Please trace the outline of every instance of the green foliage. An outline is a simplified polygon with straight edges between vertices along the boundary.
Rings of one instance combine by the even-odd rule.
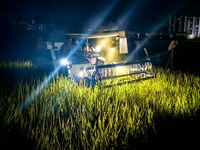
[[[30,68],[34,66],[34,64],[30,61],[14,61],[16,62],[8,61],[1,61],[0,64],[0,69],[13,69],[26,68]]]
[[[77,87],[77,85],[65,77],[57,75],[44,85],[44,81],[48,78],[45,74],[42,79],[32,75],[30,80],[26,80],[26,77],[22,78],[15,83],[14,89],[7,90],[1,83],[0,90],[0,104],[1,132],[5,128],[12,132],[13,126],[18,126],[28,139],[32,139],[36,149],[114,149],[120,148],[125,149],[132,146],[131,141],[137,141],[138,138],[142,143],[148,140],[152,136],[156,135],[155,120],[163,121],[166,117],[171,116],[175,119],[188,117],[193,118],[196,116],[200,107],[200,96],[199,92],[200,86],[200,81],[199,77],[175,72],[174,73],[164,70],[156,70],[156,78],[151,79],[135,83],[121,85],[108,88],[104,88],[97,86],[93,89],[84,87]],[[16,77],[19,73],[16,71]]]

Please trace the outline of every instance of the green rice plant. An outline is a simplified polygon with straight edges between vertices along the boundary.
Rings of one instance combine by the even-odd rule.
[[[157,131],[156,125],[157,121],[161,122],[170,116],[176,120],[180,119],[195,118],[198,114],[200,107],[200,96],[199,92],[200,86],[199,77],[178,72],[171,72],[167,70],[158,70],[156,72],[156,78],[129,84],[125,84],[108,88],[103,88],[100,84],[93,89],[85,87],[78,87],[74,82],[63,76],[56,75],[46,84],[39,88],[48,77],[46,75],[39,77],[32,73],[31,80],[17,80],[14,87],[9,90],[5,89],[1,84],[0,89],[0,118],[2,119],[0,132],[5,128],[11,132],[16,125],[24,132],[26,137],[34,141],[35,149],[68,149],[72,150],[77,149],[119,149],[134,148],[135,144],[148,142],[149,138],[156,137]]]

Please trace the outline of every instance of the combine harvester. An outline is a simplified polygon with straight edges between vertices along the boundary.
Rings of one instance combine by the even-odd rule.
[[[59,70],[65,75],[76,82],[79,85],[84,86],[84,85],[93,87],[98,84],[101,84],[105,86],[117,85],[125,83],[128,83],[140,80],[143,80],[155,77],[155,76],[152,72],[152,64],[149,57],[146,49],[144,49],[146,55],[146,59],[141,61],[139,60],[134,60],[134,57],[130,57],[130,53],[128,49],[128,44],[126,35],[126,31],[113,31],[111,32],[107,32],[89,35],[83,34],[74,34],[76,33],[68,34],[64,34],[65,38],[62,40],[55,40],[46,41],[47,45],[47,49],[50,50],[51,54],[54,64],[55,69],[59,67]]]

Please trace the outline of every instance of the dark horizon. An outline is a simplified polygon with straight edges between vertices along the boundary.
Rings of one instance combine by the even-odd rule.
[[[178,0],[174,2],[173,0],[168,0],[160,1],[156,0],[152,1],[148,0],[139,1],[131,0],[118,0],[114,1],[108,0],[98,0],[94,1],[90,0],[83,1],[79,0],[68,1],[60,0],[55,1],[55,0],[48,1],[46,0],[27,1],[23,0],[2,0],[1,3],[2,7],[1,11],[0,22],[3,23],[9,20],[11,17],[16,15],[19,16],[35,17],[40,16],[45,17],[49,17],[53,19],[63,20],[63,22],[70,24],[78,28],[84,26],[94,29],[105,24],[109,25],[113,25],[115,29],[125,29],[149,31],[154,31],[160,27],[167,25],[168,21],[168,17],[172,14],[181,13],[179,14],[185,15],[196,16],[200,15],[200,11],[197,6],[197,0],[186,0],[184,1]]]

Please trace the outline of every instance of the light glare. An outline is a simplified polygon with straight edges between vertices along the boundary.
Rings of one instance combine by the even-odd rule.
[[[99,46],[97,46],[95,50],[96,52],[100,52],[101,51],[101,47]]]
[[[61,59],[60,63],[62,63],[60,64],[66,66],[68,62],[68,60],[66,59]]]

